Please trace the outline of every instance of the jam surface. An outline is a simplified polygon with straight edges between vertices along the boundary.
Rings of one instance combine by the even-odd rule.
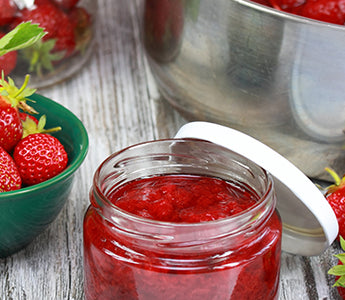
[[[245,210],[256,204],[259,199],[257,195],[251,193],[247,190],[236,187],[225,181],[220,179],[210,177],[183,175],[165,175],[132,181],[117,190],[109,197],[110,201],[118,207],[130,213],[143,217],[159,221],[195,223],[216,220],[227,217],[232,216]]]
[[[180,299],[197,300],[201,299],[224,300],[234,299],[277,300],[278,296],[280,262],[281,222],[279,216],[276,212],[268,216],[266,223],[248,237],[240,234],[235,237],[214,237],[210,240],[195,229],[195,238],[198,242],[197,250],[184,243],[178,250],[178,254],[171,251],[170,246],[162,244],[154,238],[141,240],[126,231],[121,231],[113,224],[109,223],[100,215],[92,204],[86,212],[84,223],[84,284],[86,300],[103,299],[149,300],[156,299],[172,300]],[[108,198],[113,204],[130,213],[151,219],[179,223],[204,222],[219,219],[236,214],[253,206],[258,200],[258,196],[250,190],[240,188],[220,179],[200,176],[168,175],[132,181],[117,189]],[[239,243],[233,241],[239,239]]]

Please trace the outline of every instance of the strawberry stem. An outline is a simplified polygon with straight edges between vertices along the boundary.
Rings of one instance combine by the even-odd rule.
[[[50,133],[60,131],[62,129],[59,125],[58,127],[51,128],[46,130],[44,130],[40,133]]]
[[[25,78],[23,85],[21,87],[14,96],[14,98],[17,98],[25,89],[29,81],[30,75],[26,75]]]
[[[331,175],[335,182],[335,185],[338,186],[340,185],[341,181],[341,179],[335,171],[327,167],[324,169]]]

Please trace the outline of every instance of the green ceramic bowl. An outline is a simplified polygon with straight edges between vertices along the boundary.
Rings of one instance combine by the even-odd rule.
[[[36,237],[49,226],[49,225],[57,216],[66,202],[72,186],[74,174],[86,157],[88,149],[88,136],[85,128],[82,123],[73,113],[54,101],[40,95],[36,94],[31,97],[36,103],[30,103],[39,113],[47,115],[47,121],[46,128],[61,126],[62,130],[54,134],[64,146],[68,155],[69,162],[67,168],[61,173],[55,177],[42,183],[30,187],[26,187],[16,191],[0,193],[0,257],[6,257],[18,251],[26,246]]]

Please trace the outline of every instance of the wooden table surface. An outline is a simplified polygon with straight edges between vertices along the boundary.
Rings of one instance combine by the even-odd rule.
[[[40,89],[40,93],[66,106],[82,120],[89,134],[90,145],[87,158],[77,173],[72,191],[66,204],[57,218],[46,231],[37,238],[26,248],[18,253],[0,261],[0,299],[8,300],[13,299],[38,300],[61,299],[83,299],[83,267],[82,230],[83,216],[89,202],[88,194],[94,171],[103,160],[112,153],[132,144],[144,141],[174,136],[180,126],[187,122],[166,102],[161,98],[153,80],[140,40],[140,24],[142,0],[99,0],[99,5],[96,44],[95,51],[88,64],[75,76],[69,80],[48,88]],[[339,246],[335,243],[323,255],[315,257],[303,257],[282,253],[282,260],[280,286],[280,299],[292,300],[305,299],[338,299],[337,290],[331,287],[335,279],[327,274],[327,270],[338,262],[332,255],[339,252]]]

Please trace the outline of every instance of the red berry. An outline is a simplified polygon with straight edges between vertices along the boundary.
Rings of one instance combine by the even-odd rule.
[[[13,154],[14,160],[18,168],[23,184],[28,185],[32,185],[40,183],[49,179],[59,174],[66,168],[68,160],[67,154],[63,146],[58,139],[50,135],[42,133],[38,133],[34,134],[30,134],[19,142],[16,146]]]
[[[67,15],[63,14],[62,13],[60,20],[59,30],[57,32],[55,37],[56,41],[54,48],[54,52],[66,51],[64,57],[68,57],[72,55],[74,53],[76,45],[76,41],[74,28],[73,24],[70,20]]]
[[[12,51],[8,53],[7,53],[2,56],[0,56],[0,74],[3,70],[5,76],[6,76],[11,73],[14,68],[16,67],[17,61],[17,51]],[[4,36],[5,34],[1,32],[0,33],[0,38]],[[1,14],[1,9],[0,12]]]
[[[307,1],[305,0],[270,0],[271,6],[277,9],[289,12],[291,12],[298,7],[299,7],[305,3]]]
[[[32,21],[32,23],[40,24],[40,27],[44,28],[47,33],[43,38],[45,40],[50,39],[55,37],[57,32],[59,28],[62,11],[61,11],[56,7],[52,4],[48,2],[41,3],[43,4],[33,6],[32,8],[24,8],[16,18],[12,26],[16,26],[22,22]]]
[[[21,185],[21,178],[18,171],[16,166],[11,156],[1,147],[0,148],[0,167],[1,165],[0,172],[0,192],[5,192],[20,189]]]
[[[6,100],[0,95],[0,146],[4,148],[9,153],[20,140],[22,136],[23,130],[22,124],[19,117],[18,108],[14,107]]]
[[[339,233],[338,237],[340,236],[345,237],[345,178],[344,176],[341,180],[340,178],[334,171],[328,168],[326,168],[326,169],[334,179],[335,183],[329,187],[328,188],[326,194],[326,198],[333,210],[336,216],[339,226]]]
[[[18,9],[13,0],[0,0],[0,26],[5,26],[9,24],[13,20]]]
[[[17,144],[22,137],[23,131],[23,127],[20,118],[18,109],[20,108],[27,112],[36,113],[36,111],[26,104],[27,97],[33,94],[35,90],[33,89],[29,89],[26,87],[28,82],[29,75],[27,75],[23,84],[19,90],[16,86],[10,77],[8,82],[3,78],[0,79],[0,146],[4,148],[8,152],[12,151],[13,147]]]
[[[35,122],[36,125],[38,125],[38,121],[37,118],[36,118],[32,115],[22,112],[19,112],[19,115],[22,122],[25,122],[27,119],[28,118]]]
[[[75,42],[74,24],[70,20],[67,14],[58,7],[51,2],[44,1],[40,1],[36,2],[34,7],[30,9],[26,8],[22,10],[20,15],[18,16],[13,24],[15,26],[22,22],[31,21],[38,24],[45,29],[47,33],[42,40],[46,41],[54,39],[55,40],[55,44],[52,52],[58,52],[65,51],[64,57],[70,56],[75,49],[76,41]],[[31,61],[31,58],[28,59]]]
[[[345,236],[345,187],[341,188],[335,192],[334,192],[327,196],[327,199],[333,210],[337,218],[339,226],[339,235],[344,236]]]
[[[300,13],[302,15],[309,18],[326,22],[342,25],[344,25],[345,21],[345,0],[308,0],[303,6]]]

